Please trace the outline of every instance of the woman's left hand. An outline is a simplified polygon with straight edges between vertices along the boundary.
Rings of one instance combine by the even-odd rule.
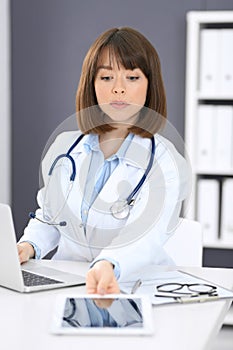
[[[86,278],[86,289],[88,294],[98,294],[102,295],[107,294],[116,294],[120,293],[120,290],[116,279],[114,273],[113,266],[110,262],[105,260],[101,260],[101,261],[96,262],[94,266],[88,271]]]

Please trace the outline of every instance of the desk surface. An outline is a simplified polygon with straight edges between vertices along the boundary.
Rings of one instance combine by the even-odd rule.
[[[126,349],[129,347],[134,350],[151,349],[172,350],[207,350],[211,345],[214,339],[223,323],[225,315],[230,306],[230,301],[218,301],[199,304],[173,305],[153,307],[153,315],[155,326],[155,330],[154,335],[149,337],[131,336],[118,337],[110,336],[105,337],[101,336],[56,336],[49,333],[49,329],[53,310],[54,298],[57,294],[76,293],[80,294],[85,292],[85,287],[76,287],[46,291],[28,294],[22,294],[0,287],[0,320],[1,344],[4,344],[4,350],[11,350],[15,349],[24,350],[70,349],[68,350],[87,349],[100,350],[109,349],[113,350]],[[227,288],[233,288],[233,269],[223,269],[188,267],[181,270],[192,273],[200,277],[221,285]],[[85,263],[51,261],[41,260],[41,264],[59,268],[65,271],[74,272],[85,275],[88,267]],[[160,269],[168,269],[168,267],[161,267]]]

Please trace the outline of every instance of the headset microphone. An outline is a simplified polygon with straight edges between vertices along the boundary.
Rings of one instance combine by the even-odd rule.
[[[35,213],[34,212],[30,212],[29,215],[30,218],[35,219],[43,223],[53,226],[61,226],[63,227],[67,225],[66,221],[62,221],[59,223],[51,223],[44,221],[41,219],[37,218]]]

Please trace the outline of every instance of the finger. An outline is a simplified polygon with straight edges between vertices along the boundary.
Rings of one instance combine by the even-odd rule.
[[[95,271],[89,270],[86,276],[86,292],[89,294],[96,294],[97,292],[97,283],[94,272]]]
[[[23,251],[21,250],[23,250],[21,246],[17,244],[18,255],[19,254]]]
[[[102,277],[99,281],[97,285],[97,293],[101,295],[103,295],[107,293],[107,291],[109,288],[110,280],[109,282],[108,278]]]
[[[17,244],[18,255],[20,263],[21,265],[23,261],[23,251],[22,247],[21,247],[18,245]]]
[[[118,285],[116,281],[115,277],[113,273],[102,275],[97,286],[97,293],[101,295],[103,295],[109,293],[118,293],[119,291]]]
[[[95,299],[94,301],[96,305],[100,308],[106,308],[110,307],[114,300],[115,299],[111,299],[107,298],[109,299]]]
[[[18,257],[19,257],[19,260],[20,264],[24,263],[25,262],[25,258],[23,254],[21,252]]]
[[[111,290],[111,293],[120,294],[120,289],[118,283],[116,282],[113,286]]]
[[[21,264],[28,261],[29,260],[29,256],[26,254],[25,250],[22,246],[18,245],[17,244],[18,255],[20,263]]]

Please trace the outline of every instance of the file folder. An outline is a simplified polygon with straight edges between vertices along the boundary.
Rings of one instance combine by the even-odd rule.
[[[230,170],[232,166],[232,156],[233,150],[232,152],[233,144],[232,140],[233,138],[233,106],[216,106],[216,139],[214,157],[215,163],[215,167],[218,169]],[[232,63],[233,66],[233,60]],[[214,123],[213,126],[214,128]]]
[[[219,88],[221,94],[225,95],[229,95],[233,96],[233,29],[221,29],[220,32],[220,58],[219,77],[220,75]]]
[[[221,240],[226,242],[233,243],[233,178],[229,178],[224,180],[222,190],[222,200],[221,221],[221,230],[220,234]]]
[[[203,230],[203,242],[206,243],[216,242],[218,238],[219,224],[219,208],[220,186],[219,181],[215,179],[199,179],[197,186],[197,220],[202,224]]]
[[[196,145],[197,159],[197,165],[199,170],[213,169],[214,163],[214,142],[215,138],[216,128],[214,128],[215,122],[215,110],[216,112],[215,106],[211,105],[201,105],[198,107],[197,124],[197,141]]]
[[[220,29],[202,29],[200,35],[200,93],[211,94],[217,93],[219,89],[219,77],[220,55],[219,49],[220,47]]]

